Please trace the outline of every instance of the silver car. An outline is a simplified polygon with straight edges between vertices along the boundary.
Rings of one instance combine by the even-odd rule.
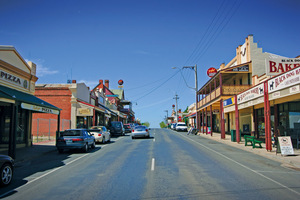
[[[62,132],[60,132],[56,140],[56,146],[59,152],[60,153],[61,153],[66,149],[81,149],[85,152],[87,152],[89,148],[95,148],[95,137],[86,129],[69,129]]]
[[[138,126],[136,126],[133,128],[131,133],[132,139],[134,139],[138,137],[148,137],[149,139],[150,135],[148,127],[141,125]]]
[[[111,138],[109,130],[104,126],[93,126],[93,128],[92,126],[90,130],[89,128],[89,132],[92,133],[95,138],[95,141],[98,142],[104,143],[109,142],[110,142]]]

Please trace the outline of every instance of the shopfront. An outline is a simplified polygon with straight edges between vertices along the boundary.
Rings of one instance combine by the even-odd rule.
[[[32,113],[48,113],[56,115],[59,120],[60,109],[34,96],[35,84],[37,77],[35,76],[36,70],[36,65],[31,62],[26,63],[14,47],[8,46],[0,46],[0,124],[0,153],[8,155],[16,159],[16,149],[18,148],[30,146],[32,145],[32,139],[31,135],[32,127]],[[56,127],[59,129],[59,122]]]

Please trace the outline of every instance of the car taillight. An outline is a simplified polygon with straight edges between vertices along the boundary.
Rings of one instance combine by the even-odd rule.
[[[146,129],[146,132],[148,132],[148,129]]]
[[[134,129],[131,131],[134,132]]]
[[[77,139],[72,139],[73,143],[75,141],[84,141],[84,139],[80,138],[75,138]]]
[[[99,133],[98,136],[99,136],[103,135]]]

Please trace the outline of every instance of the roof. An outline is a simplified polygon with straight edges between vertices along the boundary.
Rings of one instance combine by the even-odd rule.
[[[122,89],[111,89],[111,93],[112,91],[116,96],[117,94],[119,99],[124,99],[124,90]]]

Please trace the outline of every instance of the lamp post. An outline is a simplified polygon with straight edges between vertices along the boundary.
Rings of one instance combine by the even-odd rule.
[[[185,66],[181,68],[184,69],[192,69],[195,73],[195,88],[194,88],[187,86],[190,88],[195,90],[196,94],[196,128],[199,128],[197,127],[198,123],[197,125],[198,120],[197,117],[198,119],[197,113],[198,103],[197,105],[198,96],[197,98],[198,85],[197,70],[197,65],[193,66]],[[176,69],[176,67],[171,68],[174,69]]]

